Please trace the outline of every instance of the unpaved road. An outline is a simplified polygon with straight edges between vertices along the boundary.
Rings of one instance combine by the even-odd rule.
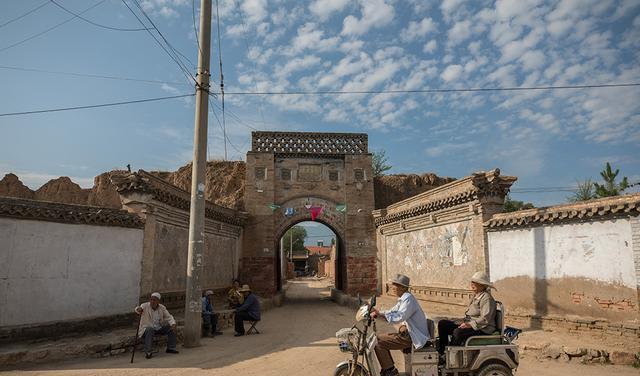
[[[242,337],[233,337],[233,329],[227,329],[222,336],[214,338],[203,338],[201,347],[189,349],[182,348],[179,355],[161,353],[148,361],[142,356],[136,358],[134,364],[130,364],[130,354],[103,359],[80,360],[47,364],[21,370],[0,373],[4,375],[191,375],[239,375],[274,376],[291,375],[320,376],[331,375],[336,364],[345,359],[345,355],[339,352],[334,335],[339,328],[352,326],[355,312],[349,308],[339,306],[328,300],[328,289],[323,281],[296,281],[289,284],[287,303],[282,307],[265,312],[258,326],[262,334]],[[631,367],[569,364],[556,361],[540,362],[533,358],[524,358],[518,371],[517,376],[566,376],[570,375],[595,376],[610,374],[624,376],[639,375],[638,370]],[[396,362],[402,372],[402,362]]]

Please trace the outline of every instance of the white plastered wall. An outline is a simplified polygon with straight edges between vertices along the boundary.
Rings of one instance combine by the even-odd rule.
[[[138,301],[143,237],[143,229],[84,225],[0,218],[0,326],[31,325],[73,319],[81,319],[125,313],[129,313]]]
[[[523,276],[540,279],[548,279],[568,277],[579,277],[635,288],[637,283],[634,267],[631,226],[628,219],[612,220],[571,224],[556,225],[488,232],[490,271],[492,280],[497,281],[511,277]]]

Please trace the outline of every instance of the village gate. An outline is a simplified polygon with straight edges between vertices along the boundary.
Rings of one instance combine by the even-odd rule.
[[[336,287],[349,294],[370,294],[377,288],[377,272],[375,230],[371,214],[374,209],[374,194],[372,170],[372,157],[368,150],[368,138],[367,134],[282,132],[252,132],[252,149],[247,153],[245,197],[245,208],[249,215],[244,231],[241,264],[241,278],[244,283],[249,283],[255,291],[264,296],[275,295],[281,287],[282,264],[279,240],[288,229],[299,222],[315,220],[331,228],[337,236]]]

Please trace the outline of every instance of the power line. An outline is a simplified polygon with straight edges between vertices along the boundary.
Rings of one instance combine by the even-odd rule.
[[[61,26],[77,18],[78,17],[74,15],[74,16],[45,30],[13,44],[0,49],[0,53],[4,51],[22,44],[44,34]],[[83,14],[105,2],[107,0],[102,0],[90,7],[77,14],[79,15]]]
[[[4,27],[31,14],[50,3],[48,2],[50,1],[44,1],[43,3],[27,12],[4,23],[0,24],[0,28]]]
[[[168,40],[155,24],[140,4],[138,0],[132,0],[136,6],[145,17],[151,24],[156,31],[160,36],[167,46],[173,51],[178,62],[193,80],[197,85],[197,81],[195,78],[190,72],[189,70],[182,61],[177,55],[184,57],[193,67],[195,65],[188,58],[175,48],[171,44]]]
[[[180,98],[195,96],[195,94],[184,94],[172,96],[151,98],[118,102],[82,106],[78,106],[62,108],[49,109],[28,111],[8,113],[0,113],[0,117],[9,116],[27,115],[34,114],[56,112],[76,110],[106,107],[140,103],[159,101]]]
[[[406,90],[355,90],[351,91],[345,90],[309,91],[284,91],[246,92],[238,91],[226,92],[227,95],[328,95],[363,94],[403,94],[426,93],[440,93],[463,92],[482,92],[505,91],[551,90],[574,89],[604,88],[625,87],[635,87],[640,86],[640,83],[617,83],[615,84],[572,85],[554,86],[526,87],[484,88],[471,88],[449,89],[441,88]]]
[[[227,160],[227,155],[226,138],[227,140],[226,131],[225,104],[224,95],[224,81],[222,60],[221,45],[220,21],[219,14],[219,2],[220,1],[216,0],[216,8],[217,30],[218,50],[219,58],[220,80],[221,101],[222,109],[222,117],[223,133],[225,141],[224,146],[224,152],[225,160]]]
[[[0,69],[14,70],[18,71],[33,72],[53,74],[67,75],[72,76],[94,78],[116,80],[130,81],[139,82],[159,84],[178,85],[192,85],[182,82],[175,82],[156,80],[145,79],[141,79],[126,77],[103,75],[93,74],[89,74],[70,72],[58,71],[44,70],[32,68],[28,68],[9,66],[0,66]]]
[[[149,34],[160,47],[178,66],[181,71],[185,76],[190,83],[192,81],[197,83],[197,81],[187,69],[183,65],[177,56],[173,55],[158,39],[151,31],[148,27],[146,30]],[[138,21],[138,22],[146,28],[146,25],[128,4],[125,0],[122,0],[122,3],[125,5]],[[154,27],[155,30],[159,33],[158,29]],[[138,3],[134,1],[135,4],[138,5]],[[139,9],[143,9],[140,6]]]
[[[96,23],[90,20],[79,15],[59,4],[54,0],[50,0],[53,4],[70,14],[92,25],[102,28],[117,31],[123,31],[127,32],[136,31],[143,31],[148,28],[120,28],[112,27]]]

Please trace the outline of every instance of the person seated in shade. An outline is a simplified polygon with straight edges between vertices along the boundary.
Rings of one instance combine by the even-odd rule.
[[[402,350],[412,346],[418,349],[424,346],[430,338],[426,316],[416,299],[409,291],[410,281],[409,277],[398,273],[395,278],[389,281],[390,293],[398,298],[397,303],[390,310],[384,311],[380,311],[375,308],[372,312],[372,318],[378,318],[379,317],[392,324],[401,324],[397,333],[379,334],[377,337],[377,344],[374,349],[382,370],[381,371],[381,376],[397,376],[399,374],[389,350]]]
[[[463,345],[468,338],[477,335],[491,335],[496,329],[496,303],[489,290],[495,286],[490,282],[486,273],[480,271],[475,273],[471,279],[471,289],[474,293],[463,320],[459,321],[441,320],[438,323],[439,342],[438,347],[438,352],[442,355],[449,344],[456,346]],[[449,336],[452,336],[451,341],[449,341]]]
[[[229,308],[234,309],[239,306],[245,301],[242,295],[239,291],[241,287],[240,281],[237,279],[233,279],[233,283],[232,287],[228,292],[228,296],[227,300],[229,305]]]
[[[234,320],[235,328],[235,332],[234,336],[242,336],[245,334],[244,321],[260,321],[260,303],[258,299],[251,291],[250,286],[245,284],[238,290],[243,296],[243,303],[235,309],[235,315]]]
[[[202,320],[203,324],[204,334],[210,333],[211,338],[212,336],[224,334],[217,330],[217,326],[218,316],[214,311],[213,306],[213,298],[214,294],[212,290],[207,290],[204,297],[202,299]]]
[[[174,318],[168,311],[164,305],[160,304],[161,296],[157,291],[151,294],[149,302],[144,303],[133,310],[139,315],[141,315],[140,320],[139,332],[144,339],[144,347],[145,357],[149,360],[152,356],[152,352],[153,338],[155,334],[167,335],[168,339],[166,353],[178,354],[179,352],[176,348],[177,339],[176,336],[176,322]]]

